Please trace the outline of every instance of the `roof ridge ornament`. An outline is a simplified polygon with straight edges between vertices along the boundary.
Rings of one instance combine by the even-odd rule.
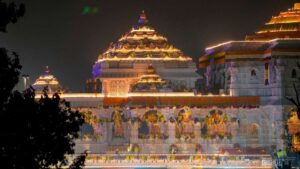
[[[147,18],[144,10],[143,9],[139,17],[138,24],[140,25],[147,24],[148,23],[148,19]]]
[[[50,70],[48,65],[46,66],[45,67],[45,75],[49,75],[50,74]]]

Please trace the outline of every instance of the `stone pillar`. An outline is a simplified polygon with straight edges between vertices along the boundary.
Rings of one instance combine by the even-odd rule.
[[[107,143],[108,142],[108,138],[107,135],[108,137],[107,130],[107,124],[109,124],[105,122],[101,124],[101,126],[102,134],[101,132],[102,136],[101,141],[102,139],[104,143]]]
[[[168,141],[169,144],[174,144],[175,142],[175,121],[174,123],[168,122],[168,132],[169,136]]]
[[[195,141],[196,143],[200,143],[201,135],[201,123],[200,122],[196,122],[194,126],[195,126],[194,129],[195,137]]]
[[[137,143],[138,141],[138,124],[139,126],[138,122],[133,122],[132,124],[131,122],[130,131],[130,143]]]
[[[113,128],[113,123],[112,122],[108,122],[106,123],[107,125],[106,129],[107,133],[107,142],[110,142],[112,140],[113,134],[112,130]]]
[[[239,95],[239,92],[236,85],[239,84],[239,80],[238,78],[239,74],[238,73],[238,69],[234,67],[231,67],[230,70],[230,78],[231,76],[230,81],[230,93],[232,96],[236,96]]]

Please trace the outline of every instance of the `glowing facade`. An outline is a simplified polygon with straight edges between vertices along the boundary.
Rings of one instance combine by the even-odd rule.
[[[72,107],[80,110],[86,119],[86,124],[82,127],[81,137],[76,144],[76,153],[89,149],[90,157],[87,161],[88,165],[102,167],[124,167],[161,166],[169,168],[182,164],[191,168],[203,167],[206,159],[213,161],[216,156],[211,154],[228,155],[234,155],[230,158],[237,160],[242,156],[251,155],[252,163],[247,164],[241,163],[234,165],[249,168],[256,166],[262,168],[271,168],[272,164],[266,160],[275,148],[285,148],[286,144],[284,127],[287,119],[287,113],[292,106],[285,100],[285,96],[291,96],[293,92],[292,83],[298,83],[300,57],[300,39],[293,37],[287,32],[283,40],[281,34],[273,34],[269,30],[267,40],[256,40],[266,36],[261,32],[244,41],[232,41],[217,45],[206,49],[205,55],[199,58],[199,68],[205,70],[204,77],[206,91],[198,92],[194,90],[196,80],[203,77],[195,73],[195,66],[190,57],[184,56],[181,51],[168,43],[166,38],[160,35],[149,25],[146,16],[142,13],[136,26],[132,28],[130,32],[121,37],[116,43],[112,43],[104,53],[100,55],[93,67],[93,77],[87,81],[88,89],[94,92],[83,94],[69,93],[60,95],[71,103]],[[293,115],[289,121],[290,133],[295,135],[294,139],[295,145],[299,145],[299,134],[295,128],[298,122]],[[298,15],[299,3],[294,8],[279,15]],[[279,19],[274,18],[266,25],[277,24]]]
[[[148,24],[146,16],[142,12],[138,24],[127,34],[120,38],[118,42],[111,45],[107,51],[100,55],[94,66],[94,78],[88,82],[93,83],[97,80],[102,83],[102,93],[89,98],[79,96],[75,98],[65,97],[72,102],[73,107],[77,107],[86,114],[87,119],[92,119],[84,127],[82,139],[78,141],[77,150],[80,152],[86,149],[90,150],[91,154],[164,154],[175,154],[179,155],[216,153],[221,154],[227,153],[232,154],[266,154],[276,148],[285,148],[285,142],[282,138],[284,134],[284,114],[290,106],[285,106],[284,95],[293,93],[290,83],[296,80],[295,76],[288,78],[294,67],[297,75],[296,65],[299,54],[299,39],[281,39],[261,41],[232,41],[212,47],[206,49],[206,54],[200,58],[200,68],[205,68],[205,86],[207,90],[207,96],[203,90],[198,93],[192,90],[195,80],[201,76],[195,76],[193,63],[189,57],[183,56],[181,52],[168,44],[165,38],[157,34]],[[181,80],[186,83],[178,83],[177,80]],[[288,67],[284,65],[293,65]]]
[[[299,84],[300,40],[299,32],[300,20],[299,3],[296,3],[293,9],[280,13],[279,17],[274,17],[265,25],[263,29],[252,36],[247,36],[245,41],[231,41],[207,48],[204,56],[200,57],[199,62],[199,67],[205,70],[205,76],[206,82],[205,87],[212,92],[218,93],[220,89],[225,92],[233,96],[260,96],[260,104],[261,110],[265,107],[271,108],[265,113],[270,119],[265,121],[261,121],[257,124],[266,130],[272,130],[281,131],[280,135],[284,136],[282,129],[284,125],[288,122],[288,128],[289,132],[292,136],[292,151],[300,151],[299,137],[300,131],[298,128],[300,122],[296,120],[298,115],[293,111],[289,117],[290,110],[293,106],[287,101],[286,97],[294,97],[295,93],[293,86],[294,83],[298,88]],[[276,140],[287,141],[278,137]],[[272,124],[272,126],[265,125],[265,123]]]

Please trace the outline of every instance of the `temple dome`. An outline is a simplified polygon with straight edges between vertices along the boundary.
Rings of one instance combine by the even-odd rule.
[[[279,16],[272,17],[270,21],[265,24],[262,28],[253,35],[246,36],[246,40],[269,40],[279,38],[300,38],[300,3],[295,3],[293,8],[289,9],[288,10],[284,12],[280,12]]]
[[[44,73],[38,77],[32,86],[36,91],[36,93],[41,93],[46,88],[48,88],[48,92],[50,93],[59,92],[63,92],[63,88],[62,87],[54,75],[51,74],[48,66],[46,66],[45,69]]]
[[[167,38],[161,35],[154,30],[150,25],[147,17],[144,11],[142,11],[139,17],[137,24],[133,26],[129,32],[120,37],[118,41],[110,44],[108,48],[104,53],[100,54],[98,58],[98,62],[113,59],[125,59],[145,58],[149,59],[154,58],[190,58],[183,55],[182,51],[176,48],[168,42]]]

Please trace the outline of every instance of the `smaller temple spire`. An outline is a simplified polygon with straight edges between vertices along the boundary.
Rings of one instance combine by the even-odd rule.
[[[46,87],[48,89],[50,93],[55,92],[63,92],[65,91],[61,85],[60,85],[58,81],[55,77],[55,76],[51,74],[48,66],[46,66],[43,74],[38,77],[32,86],[35,89],[36,93],[43,93],[43,92]]]
[[[145,11],[143,10],[140,15],[138,22],[139,25],[146,24],[148,23],[148,20],[146,16]]]
[[[45,69],[45,75],[49,75],[50,74],[50,70],[48,66],[46,66]]]

